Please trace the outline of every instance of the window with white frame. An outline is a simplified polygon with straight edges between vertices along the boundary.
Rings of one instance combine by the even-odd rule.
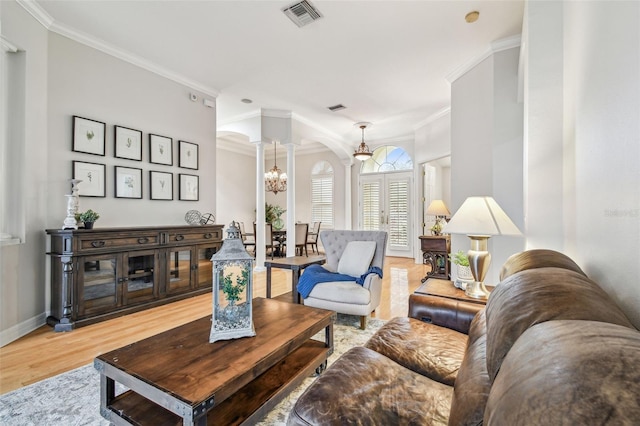
[[[312,170],[311,177],[311,201],[312,205],[311,212],[311,218],[312,222],[322,222],[322,229],[333,229],[334,225],[333,191],[334,185],[334,174],[332,166],[326,161],[320,161],[315,164]]]

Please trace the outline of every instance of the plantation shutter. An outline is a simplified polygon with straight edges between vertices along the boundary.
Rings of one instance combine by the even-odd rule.
[[[368,182],[363,182],[361,187],[362,189],[362,207],[363,211],[362,224],[363,230],[380,230],[381,226],[381,206],[380,181],[370,181]]]
[[[311,193],[312,209],[312,222],[322,222],[322,229],[333,229],[334,225],[333,216],[333,176],[325,176],[323,177],[313,177],[311,182],[312,184]]]
[[[409,194],[409,182],[406,180],[389,181],[387,188],[388,208],[389,208],[388,221],[389,244],[395,246],[406,247],[408,244],[409,204],[408,206]]]

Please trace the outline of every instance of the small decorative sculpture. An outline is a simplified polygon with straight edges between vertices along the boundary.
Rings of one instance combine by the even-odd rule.
[[[223,242],[221,249],[211,257],[213,272],[213,314],[210,341],[212,343],[218,340],[225,340],[243,337],[251,337],[256,335],[252,318],[252,286],[253,257],[246,250],[241,239],[238,222],[233,221],[227,231],[228,237]]]
[[[71,179],[70,181],[72,185],[72,193],[68,195],[64,195],[67,197],[67,215],[63,223],[62,229],[78,229],[78,226],[76,218],[76,214],[78,211],[79,205],[79,201],[78,190],[77,185],[83,180],[75,179]]]

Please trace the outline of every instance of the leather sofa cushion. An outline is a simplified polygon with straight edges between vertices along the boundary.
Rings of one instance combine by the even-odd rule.
[[[467,339],[467,335],[453,330],[422,322],[412,318],[398,317],[386,322],[370,339],[364,346],[383,355],[409,369],[439,382],[452,386],[456,379],[464,354]]]
[[[499,284],[490,295],[486,308],[487,328],[487,346],[486,351],[488,376],[493,380],[496,376],[504,358],[514,343],[527,329],[536,324],[551,320],[570,319],[601,321],[633,328],[623,312],[597,284],[579,273],[561,268],[537,268],[523,271],[511,276]]]
[[[564,320],[551,321],[531,327],[520,337],[504,360],[501,370],[495,380],[487,404],[484,421],[484,425],[561,425],[637,425],[640,419],[640,338],[640,332],[626,327],[601,322]]]
[[[486,321],[483,309],[474,318],[470,326],[468,342],[464,358],[455,383],[449,419],[449,425],[454,426],[481,425],[483,421],[484,411],[491,387],[486,365]]]
[[[499,279],[501,281],[516,273],[525,270],[546,267],[554,267],[566,269],[574,271],[586,276],[579,266],[570,258],[564,254],[553,250],[543,249],[535,249],[526,251],[511,255],[502,266]]]
[[[399,365],[381,354],[363,347],[355,347],[346,352],[327,369],[298,399],[288,418],[288,425],[442,425],[447,423],[452,393],[451,387],[429,379]]]

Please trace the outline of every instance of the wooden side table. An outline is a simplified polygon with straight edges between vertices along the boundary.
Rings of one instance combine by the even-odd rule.
[[[479,304],[486,305],[488,299],[480,299],[467,296],[463,290],[455,287],[452,281],[440,279],[428,278],[425,283],[418,288],[414,293],[420,295],[445,298],[461,301]],[[487,290],[491,291],[495,288],[492,286],[487,286]]]
[[[297,284],[303,269],[313,264],[324,264],[327,259],[323,256],[311,256],[307,257],[299,256],[292,257],[269,259],[265,260],[266,272],[266,286],[267,298],[271,298],[271,272],[272,268],[288,269],[292,271],[292,303],[299,303],[299,294],[297,290]]]
[[[440,235],[438,236],[420,236],[421,245],[421,249],[423,253],[423,263],[431,265],[431,271],[421,280],[422,284],[430,278],[439,278],[449,280],[450,276],[451,265],[449,259],[450,249],[451,243],[449,235]]]

